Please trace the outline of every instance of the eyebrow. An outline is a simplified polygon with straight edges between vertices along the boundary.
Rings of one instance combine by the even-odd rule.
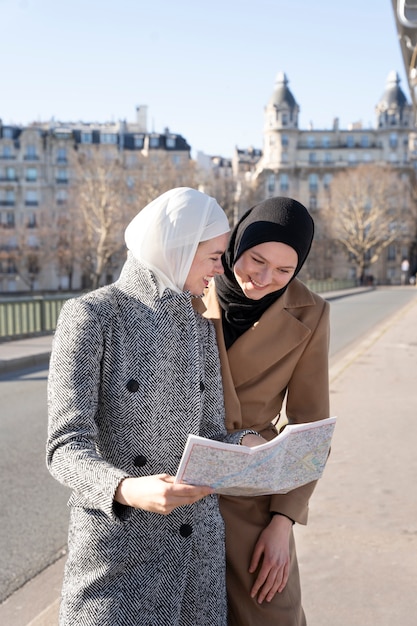
[[[281,265],[277,265],[276,268],[279,269],[284,269],[295,270],[296,266],[287,265],[289,266]],[[263,255],[256,251],[251,252],[256,255],[262,259],[264,261],[272,264],[271,261],[264,257]]]

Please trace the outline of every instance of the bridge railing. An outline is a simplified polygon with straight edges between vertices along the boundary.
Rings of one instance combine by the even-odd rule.
[[[51,333],[54,331],[60,310],[66,300],[80,294],[72,293],[68,294],[6,297],[0,297],[0,342]],[[356,284],[354,280],[310,280],[305,283],[317,293],[353,288]]]
[[[12,339],[20,339],[25,337],[51,333],[54,331],[60,310],[65,301],[69,298],[74,296],[74,294],[65,295],[61,294],[56,296],[41,296],[10,298],[0,298],[0,342]]]

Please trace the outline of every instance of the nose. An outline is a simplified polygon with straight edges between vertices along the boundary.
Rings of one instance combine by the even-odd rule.
[[[215,264],[214,268],[214,272],[217,274],[223,274],[224,272],[223,263],[222,265],[221,257]]]
[[[268,284],[271,282],[272,278],[272,272],[270,268],[265,266],[261,269],[260,274],[260,282],[264,285]]]

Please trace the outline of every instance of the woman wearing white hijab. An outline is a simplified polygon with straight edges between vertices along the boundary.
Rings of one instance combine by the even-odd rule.
[[[163,194],[142,210],[127,227],[125,237],[129,255],[118,280],[113,284],[67,302],[60,313],[53,345],[48,386],[49,423],[46,461],[53,476],[72,489],[68,553],[60,614],[60,626],[197,626],[226,626],[224,531],[216,497],[209,488],[172,483],[189,433],[236,443],[249,431],[225,434],[222,387],[215,334],[212,325],[193,310],[192,296],[200,296],[211,278],[222,271],[221,256],[227,245],[229,226],[225,214],[213,198],[190,188],[177,188]]]

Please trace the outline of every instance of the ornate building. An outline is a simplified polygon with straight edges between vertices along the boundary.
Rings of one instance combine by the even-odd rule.
[[[392,72],[388,75],[384,92],[375,108],[376,124],[374,128],[364,128],[361,123],[352,124],[346,129],[341,129],[336,118],[330,130],[299,128],[299,106],[289,87],[288,77],[282,72],[277,75],[273,92],[265,108],[262,151],[247,151],[236,149],[233,162],[235,176],[241,179],[249,177],[258,187],[261,197],[280,195],[292,196],[306,205],[312,213],[319,212],[335,173],[366,163],[389,165],[408,177],[417,169],[417,137],[414,126],[412,106],[408,102],[401,88],[398,73]],[[399,282],[401,259],[409,253],[410,239],[405,239],[386,250],[386,258],[379,261],[374,273],[381,282]],[[326,274],[335,278],[348,278],[354,271],[343,257],[328,259]]]

